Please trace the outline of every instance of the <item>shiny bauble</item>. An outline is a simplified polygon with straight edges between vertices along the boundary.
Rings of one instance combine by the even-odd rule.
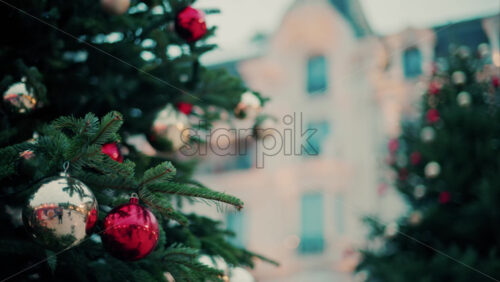
[[[202,38],[206,34],[207,30],[205,19],[205,14],[201,11],[188,6],[177,14],[175,21],[175,29],[178,35],[182,38],[188,42],[194,42]]]
[[[43,180],[36,186],[35,193],[30,196],[27,204],[23,210],[23,220],[29,232],[35,240],[50,249],[59,250],[75,246],[82,242],[91,231],[97,220],[97,201],[91,190],[82,182],[77,179],[71,177],[65,173],[61,173],[60,176],[51,177]]]
[[[219,256],[214,256],[202,255],[198,257],[198,262],[207,266],[211,268],[216,269],[224,273],[221,277],[220,277],[222,281],[230,281],[228,275],[228,271],[229,269],[227,264],[223,258]]]
[[[481,58],[484,58],[488,56],[490,52],[490,48],[488,44],[486,43],[482,43],[480,44],[479,44],[477,49],[478,53]]]
[[[20,114],[27,113],[33,110],[36,106],[38,102],[33,89],[26,84],[25,79],[23,81],[12,84],[3,94],[3,101],[12,111]]]
[[[470,55],[470,51],[469,47],[465,46],[461,46],[457,49],[457,53],[458,57],[462,58],[463,59],[467,59]]]
[[[440,165],[436,162],[431,162],[427,164],[424,169],[425,176],[428,178],[434,178],[438,177],[441,171],[441,169]]]
[[[426,114],[426,119],[428,123],[433,124],[439,121],[440,119],[440,114],[438,110],[434,108],[432,108],[428,110]]]
[[[142,259],[152,252],[158,243],[159,235],[159,227],[157,219],[152,212],[145,207],[138,204],[138,198],[132,196],[129,203],[123,204],[111,210],[104,220],[103,229],[101,236],[103,245],[110,254],[122,260],[131,261]]]
[[[251,275],[249,271],[248,272],[245,268],[239,267],[233,267],[235,268],[231,268],[229,272],[229,281],[234,282],[255,282],[255,278]]]
[[[422,129],[420,133],[421,140],[425,143],[429,143],[433,141],[435,137],[435,132],[434,128],[428,126],[423,128]]]
[[[117,143],[115,142],[110,142],[112,143],[107,143],[103,145],[102,145],[101,149],[102,153],[107,155],[116,162],[123,163],[123,156]]]
[[[121,15],[125,13],[126,13],[130,6],[130,0],[101,0],[101,7],[107,12],[111,14],[117,15]]]
[[[453,83],[457,85],[461,85],[465,83],[466,81],[466,76],[464,72],[460,71],[456,71],[452,73],[452,77],[451,78]]]
[[[152,146],[157,150],[164,151],[174,152],[178,150],[189,142],[189,120],[186,115],[176,110],[170,103],[166,108],[160,111],[153,123],[152,130],[149,140]]]
[[[457,96],[457,102],[459,106],[464,107],[468,107],[471,103],[471,97],[469,93],[465,91],[461,91]]]
[[[408,219],[408,222],[412,225],[417,225],[421,222],[423,217],[422,212],[418,211],[413,211],[410,215]]]
[[[427,188],[423,185],[421,184],[414,187],[413,195],[416,199],[420,199],[424,197],[426,193]]]
[[[202,255],[198,257],[198,262],[215,269],[225,272],[223,273],[227,273],[228,269],[228,265],[227,264],[223,258],[219,256],[214,256]]]
[[[190,115],[193,110],[193,104],[185,102],[180,102],[176,104],[178,111],[186,115]]]
[[[397,223],[395,222],[391,222],[385,226],[384,235],[387,238],[391,238],[395,236],[399,231],[399,227]]]
[[[237,105],[234,111],[236,117],[242,119],[248,118],[251,119],[256,118],[262,108],[261,100],[252,92],[248,91],[241,95],[240,101]]]

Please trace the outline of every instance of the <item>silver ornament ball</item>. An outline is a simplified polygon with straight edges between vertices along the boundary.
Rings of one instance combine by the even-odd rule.
[[[151,140],[152,146],[161,151],[176,151],[189,142],[189,119],[185,114],[178,111],[170,104],[158,113],[156,118],[153,123]]]
[[[460,58],[465,59],[469,57],[470,55],[470,51],[469,47],[465,46],[460,46],[457,51],[457,54]]]
[[[421,185],[418,185],[414,188],[413,195],[416,199],[420,199],[424,197],[426,193],[426,187],[424,185],[420,184]]]
[[[36,106],[38,101],[36,97],[32,88],[29,88],[24,79],[22,81],[13,84],[4,92],[3,96],[3,100],[5,104],[9,106],[13,111],[20,114],[29,112],[33,110]]]
[[[78,245],[82,242],[91,231],[97,220],[97,201],[91,190],[82,182],[77,179],[70,177],[67,173],[62,173],[58,176],[47,178],[38,183],[34,193],[29,197],[27,205],[23,208],[23,220],[26,227],[35,240],[50,249],[59,250]]]
[[[428,178],[435,178],[438,176],[439,176],[441,169],[440,165],[436,162],[431,162],[427,164],[424,169],[425,175]]]
[[[483,58],[489,55],[490,51],[490,48],[488,44],[486,43],[482,43],[478,45],[478,53],[481,58]]]
[[[464,72],[460,71],[456,71],[452,73],[452,82],[457,85],[460,85],[465,83],[466,81],[466,76]]]
[[[470,105],[471,103],[471,97],[469,93],[465,91],[461,91],[457,96],[457,101],[458,105],[462,107],[466,107]]]
[[[249,271],[248,272],[245,268],[239,267],[235,267],[230,269],[229,277],[229,281],[234,282],[255,282],[255,278],[251,275]]]
[[[426,143],[429,143],[433,141],[435,137],[435,130],[431,127],[428,126],[423,128],[422,129],[420,133],[421,140]]]
[[[253,119],[257,117],[262,108],[262,104],[260,99],[251,91],[247,91],[241,95],[240,101],[236,107],[234,111],[236,117],[242,119]]]

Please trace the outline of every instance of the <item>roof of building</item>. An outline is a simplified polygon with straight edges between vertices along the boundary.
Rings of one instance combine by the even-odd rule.
[[[329,0],[330,2],[342,15],[351,25],[357,37],[362,37],[373,33],[369,25],[364,12],[359,1],[357,0]]]

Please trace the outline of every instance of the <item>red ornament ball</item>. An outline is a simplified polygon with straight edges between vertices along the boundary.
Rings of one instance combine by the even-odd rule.
[[[399,140],[394,138],[395,139],[391,139],[388,143],[388,148],[390,153],[394,153],[398,150],[399,146]]]
[[[123,155],[122,155],[116,142],[114,142],[105,144],[101,147],[102,153],[103,153],[107,155],[112,159],[117,162],[122,163],[123,161]]]
[[[192,104],[185,102],[181,102],[177,103],[177,108],[178,110],[186,115],[187,115],[191,114],[193,106]]]
[[[451,200],[451,196],[450,192],[446,191],[444,191],[439,194],[439,201],[441,204],[445,204],[449,202]]]
[[[179,36],[189,42],[194,42],[200,39],[206,34],[207,30],[204,13],[201,11],[188,6],[177,14],[175,22],[175,28]]]
[[[500,77],[498,76],[493,76],[492,79],[492,85],[496,88],[498,88],[500,85]]]
[[[440,83],[436,82],[437,81],[433,81],[429,84],[429,87],[428,91],[431,95],[435,95],[439,93],[441,88],[441,87]]]
[[[439,111],[436,109],[429,109],[427,112],[426,117],[428,122],[432,124],[432,123],[436,123],[440,118]]]
[[[410,163],[413,165],[418,165],[420,163],[421,159],[421,154],[418,152],[413,152],[410,156]]]
[[[121,205],[111,210],[104,220],[104,230],[101,236],[103,244],[106,250],[114,256],[122,260],[133,261],[141,259],[145,257],[155,249],[159,238],[159,228],[157,220],[152,212],[146,208],[138,204],[137,197],[132,196],[129,203]]]
[[[409,173],[407,169],[405,168],[401,168],[398,173],[398,176],[401,181],[406,181],[408,177]]]

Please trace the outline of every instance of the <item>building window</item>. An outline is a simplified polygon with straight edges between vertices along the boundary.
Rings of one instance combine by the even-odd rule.
[[[305,254],[314,253],[321,253],[324,248],[324,242],[323,211],[323,197],[321,193],[317,192],[307,193],[302,196],[301,203],[301,231],[300,252]]]
[[[232,213],[228,213],[226,217],[227,229],[235,233],[235,237],[229,237],[228,241],[238,247],[245,247],[246,242],[245,221],[245,216],[244,212],[230,212]]]
[[[405,77],[410,78],[412,78],[418,76],[422,73],[422,65],[421,54],[418,48],[411,48],[404,51],[403,59],[404,67],[404,71]]]
[[[335,196],[334,203],[334,224],[337,234],[343,234],[345,231],[345,224],[344,211],[345,207],[344,200],[344,196],[339,194]]]
[[[323,144],[330,132],[330,124],[326,121],[321,121],[317,122],[311,122],[307,125],[309,130],[314,130],[311,137],[307,139],[307,143],[304,144],[306,155],[319,155],[321,152]]]
[[[307,90],[310,95],[321,94],[319,93],[324,93],[327,87],[327,69],[326,60],[324,56],[314,56],[309,58],[307,65]]]

